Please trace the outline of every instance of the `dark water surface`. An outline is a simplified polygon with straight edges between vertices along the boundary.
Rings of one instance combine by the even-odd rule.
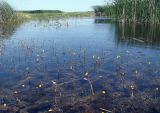
[[[73,19],[59,20],[53,20],[43,21],[33,20],[22,24],[22,25],[15,28],[6,28],[3,26],[0,27],[0,112],[5,113],[45,113],[49,112],[58,113],[98,113],[105,112],[122,113],[156,113],[160,112],[160,94],[159,90],[160,86],[160,29],[158,25],[125,25],[114,23],[102,23],[106,21],[92,18],[71,18]]]

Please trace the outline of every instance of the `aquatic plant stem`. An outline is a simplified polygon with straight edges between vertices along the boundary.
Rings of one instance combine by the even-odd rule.
[[[88,76],[88,80],[90,87],[92,95],[94,95],[94,94],[93,86],[91,81]]]

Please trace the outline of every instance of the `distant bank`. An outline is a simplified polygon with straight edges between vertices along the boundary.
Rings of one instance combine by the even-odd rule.
[[[63,11],[57,10],[27,10],[29,11],[26,10],[24,11],[16,11],[19,13],[63,13]]]
[[[77,17],[89,17],[94,16],[94,12],[90,11],[82,12],[65,12],[58,10],[34,10],[30,11],[16,11],[16,12],[21,14],[28,18],[33,19],[53,19],[62,18]]]

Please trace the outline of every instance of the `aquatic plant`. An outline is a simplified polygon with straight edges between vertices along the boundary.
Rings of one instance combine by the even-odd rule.
[[[103,15],[109,16],[115,18],[120,22],[125,23],[131,22],[138,23],[144,22],[145,23],[152,23],[152,24],[156,23],[160,23],[160,1],[158,0],[113,0],[113,2],[109,4],[108,3],[102,6],[98,6],[94,7],[94,12],[95,10],[96,15],[100,16]],[[98,14],[100,13],[101,15]]]
[[[157,95],[159,90],[159,88],[156,88],[155,91],[155,99],[157,99]]]
[[[119,112],[127,113],[131,112],[150,113],[152,112],[152,107],[157,113],[159,110],[159,75],[160,71],[159,69],[160,63],[153,60],[154,56],[148,57],[144,55],[144,49],[131,51],[133,50],[133,48],[121,49],[117,49],[113,51],[107,48],[103,49],[101,54],[101,49],[90,51],[90,48],[80,51],[82,47],[74,48],[69,48],[63,45],[63,47],[58,43],[51,41],[52,39],[37,40],[25,38],[26,39],[15,41],[7,41],[6,47],[0,49],[1,53],[6,52],[0,56],[0,68],[2,77],[4,72],[9,72],[9,76],[7,75],[0,79],[1,84],[0,99],[0,112],[11,112],[15,113],[20,111],[25,112],[53,112],[60,113],[64,112],[68,113],[80,111],[84,113],[97,112],[95,113],[104,112],[112,113]],[[48,22],[43,24],[39,23],[34,23],[32,27],[36,24],[36,27],[40,25],[42,29],[47,28],[56,21],[52,22]],[[93,64],[95,64],[96,72],[93,71]],[[13,66],[17,70],[12,71]],[[121,86],[121,82],[123,82],[123,89]],[[15,46],[7,46],[12,44]],[[155,58],[159,60],[159,56]],[[7,107],[3,107],[5,103]],[[137,80],[134,81],[135,76]],[[62,23],[64,22],[60,21],[58,22]],[[11,49],[14,52],[10,52]],[[125,88],[124,85],[124,80],[125,82]]]
[[[14,25],[19,23],[23,21],[24,18],[23,18],[21,14],[17,14],[15,10],[6,2],[2,0],[0,2],[0,24],[3,25],[3,24],[8,25]]]
[[[130,86],[131,90],[131,97],[134,97],[134,94],[135,86],[133,85]]]
[[[87,80],[90,86],[90,89],[93,96],[94,94],[94,92],[92,83],[88,74],[88,72],[86,72],[85,75],[84,80]]]

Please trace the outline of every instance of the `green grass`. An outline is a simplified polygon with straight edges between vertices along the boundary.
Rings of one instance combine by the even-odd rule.
[[[34,13],[32,14],[37,13],[62,13],[64,11],[56,10],[28,10],[24,11],[18,11],[16,12],[27,13]]]
[[[43,10],[27,11],[15,11],[8,3],[4,1],[0,1],[0,24],[3,25],[12,25],[20,23],[26,20],[33,19],[58,19],[62,18],[77,17],[87,17],[92,16],[95,14],[92,12],[64,12],[57,10]]]
[[[31,19],[57,19],[62,18],[77,17],[89,17],[94,15],[94,13],[92,12],[63,12],[61,13],[22,13],[22,14]]]

